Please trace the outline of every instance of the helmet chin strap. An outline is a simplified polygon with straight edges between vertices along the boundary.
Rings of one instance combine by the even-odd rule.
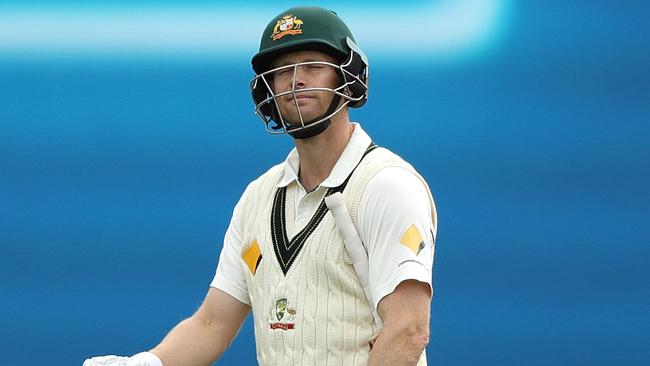
[[[334,96],[327,111],[323,115],[305,123],[305,127],[301,128],[296,128],[295,130],[287,129],[287,133],[296,139],[304,139],[312,137],[318,135],[326,130],[331,124],[331,117],[326,119],[319,123],[312,124],[312,122],[317,121],[325,117],[334,113],[338,106],[342,97],[338,95],[334,95]]]

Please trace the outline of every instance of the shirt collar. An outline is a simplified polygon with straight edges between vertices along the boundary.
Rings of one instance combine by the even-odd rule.
[[[329,176],[318,186],[321,187],[337,187],[342,184],[354,169],[362,158],[371,141],[369,135],[361,128],[360,124],[353,122],[354,129],[351,137]],[[290,152],[284,162],[284,175],[276,187],[284,187],[295,181],[298,181],[299,161],[299,156],[295,146]]]

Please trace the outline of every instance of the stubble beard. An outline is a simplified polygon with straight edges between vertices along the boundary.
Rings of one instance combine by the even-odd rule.
[[[311,122],[321,118],[326,112],[334,97],[332,93],[324,92],[330,94],[324,99],[321,95],[314,98],[317,100],[306,99],[309,105],[301,107],[296,105],[293,100],[284,103],[285,108],[281,108],[282,116],[286,125],[293,127],[300,127],[304,124],[307,125]],[[311,104],[318,104],[313,108]],[[298,112],[298,108],[300,108],[300,113]],[[301,119],[301,114],[302,116],[302,122]]]

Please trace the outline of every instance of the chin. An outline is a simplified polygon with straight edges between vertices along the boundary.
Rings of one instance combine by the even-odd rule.
[[[291,126],[301,126],[300,120],[300,116],[295,110],[290,113],[283,113],[284,120]],[[317,112],[305,111],[301,110],[303,119],[306,122],[311,121],[321,116],[325,112],[315,113]]]
[[[294,120],[293,118],[286,118],[285,120],[285,124],[286,122],[288,128],[297,127],[302,127],[302,125],[299,119],[299,118]],[[312,119],[304,118],[305,126],[307,126],[309,121],[313,120]]]

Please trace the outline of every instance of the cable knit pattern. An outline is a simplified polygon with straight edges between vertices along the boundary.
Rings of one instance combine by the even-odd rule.
[[[270,222],[274,195],[283,173],[282,164],[271,169],[253,183],[253,193],[243,207],[245,221],[242,228],[244,248],[254,240],[258,241],[263,257],[254,276],[246,269],[246,280],[253,310],[258,362],[262,366],[305,366],[310,365],[341,366],[353,366],[368,365],[368,341],[376,331],[371,310],[332,216],[329,212],[311,234],[285,276],[274,253]],[[382,166],[409,165],[391,153],[379,153],[373,152],[360,164],[343,193],[356,225],[356,210],[364,188],[370,179]],[[291,182],[287,188],[285,217],[287,234],[290,239],[304,227],[295,222],[295,198],[296,182]]]

